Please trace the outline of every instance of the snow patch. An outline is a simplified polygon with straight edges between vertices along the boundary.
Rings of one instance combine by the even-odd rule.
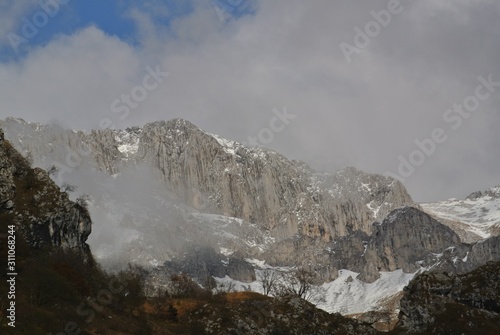
[[[317,306],[320,308],[331,313],[337,312],[343,314],[350,314],[361,313],[379,309],[382,302],[387,299],[402,291],[405,286],[407,286],[416,273],[405,273],[401,270],[397,270],[392,272],[381,272],[379,279],[372,283],[366,283],[357,279],[358,273],[347,270],[340,270],[338,278],[332,282],[321,285],[326,291],[326,302]]]
[[[219,248],[220,251],[219,252],[223,255],[227,257],[230,256],[235,252],[226,248],[221,248],[223,247]]]
[[[237,142],[225,139],[217,135],[213,134],[208,134],[211,136],[215,139],[216,139],[218,143],[222,146],[225,152],[232,155],[235,155],[235,151],[237,148],[238,143]]]
[[[376,218],[378,217],[378,214],[382,206],[382,205],[377,206],[373,204],[376,202],[373,199],[371,202],[366,205],[373,213],[375,219]]]
[[[119,131],[117,135],[115,135],[115,140],[117,143],[117,149],[123,154],[125,158],[129,158],[134,155],[138,152],[139,144],[140,140],[138,134],[134,134],[125,130],[121,130],[123,131]]]

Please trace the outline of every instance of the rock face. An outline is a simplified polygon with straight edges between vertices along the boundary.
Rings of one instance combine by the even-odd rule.
[[[7,158],[5,154],[5,150],[2,150],[0,154],[2,154],[0,161],[0,211],[11,210],[13,206],[13,202],[12,200],[15,193],[15,187],[13,175],[12,171],[13,167],[11,161]],[[3,130],[0,127],[0,148],[5,147],[5,143]]]
[[[108,178],[114,183],[122,172],[142,164],[156,170],[174,203],[169,200],[158,204],[162,211],[157,210],[151,193],[149,200],[139,201],[128,194],[107,189],[103,197],[94,199],[102,208],[116,205],[105,218],[127,212],[119,229],[130,226],[129,222],[148,222],[139,227],[141,238],[131,242],[129,249],[114,253],[129,257],[124,263],[137,260],[141,265],[158,264],[176,259],[185,243],[193,243],[219,251],[224,250],[241,258],[259,258],[275,265],[305,265],[317,262],[321,280],[336,279],[338,269],[352,267],[357,264],[365,247],[363,243],[372,232],[372,222],[383,220],[393,209],[406,205],[416,206],[400,182],[385,176],[367,174],[352,168],[333,173],[318,173],[302,162],[291,161],[279,154],[263,148],[249,148],[208,133],[184,120],[161,121],[148,124],[141,128],[131,128],[124,130],[103,130],[87,132],[65,130],[57,126],[27,123],[19,119],[8,119],[2,122],[8,131],[8,137],[20,150],[31,153],[39,165],[48,167],[54,165],[60,169],[58,179],[63,181],[72,174],[97,169],[113,176]],[[334,241],[343,238],[348,240],[341,259],[321,251]],[[187,213],[179,213],[179,203],[188,207]],[[244,265],[231,273],[246,273]],[[347,238],[354,235],[363,237],[363,241]],[[238,277],[247,281],[252,278],[244,274]],[[213,275],[222,274],[221,270],[213,270]],[[101,185],[113,183],[104,180]],[[88,176],[80,180],[87,183]],[[362,264],[355,268],[363,269]]]
[[[470,271],[479,265],[489,261],[492,261],[500,259],[500,236],[495,236],[488,239],[473,244],[467,258],[471,261],[470,262],[471,266],[464,269]]]
[[[381,176],[368,175],[351,168],[334,175],[316,173],[304,163],[290,161],[275,152],[263,149],[249,149],[235,142],[225,140],[217,136],[208,134],[186,121],[177,119],[172,121],[149,124],[144,127],[139,141],[138,156],[159,168],[170,187],[188,204],[196,208],[208,205],[212,210],[224,215],[243,219],[251,223],[256,223],[269,230],[278,238],[288,238],[298,234],[313,237],[320,237],[326,242],[355,230],[370,232],[371,221],[381,218],[397,206],[413,203],[403,186],[397,181]]]
[[[31,152],[37,161],[47,165],[55,163],[61,170],[60,175],[87,165],[112,174],[119,172],[122,166],[146,162],[159,171],[167,186],[185,204],[199,210],[242,219],[250,223],[255,223],[278,239],[286,239],[298,234],[329,241],[358,230],[371,234],[371,222],[383,219],[391,210],[404,205],[416,206],[400,182],[391,178],[363,173],[352,168],[333,174],[315,172],[303,162],[291,161],[272,151],[261,148],[247,148],[237,143],[207,133],[187,121],[180,119],[150,123],[141,128],[130,128],[122,131],[102,130],[84,133],[64,130],[57,126],[49,126],[27,123],[19,119],[8,119],[2,122],[9,132],[8,136],[19,149]]]
[[[15,224],[17,232],[22,234],[31,247],[40,247],[49,245],[78,249],[84,252],[88,252],[88,246],[85,242],[91,231],[91,221],[87,210],[81,206],[69,200],[67,193],[61,191],[49,177],[46,172],[38,168],[32,169],[27,160],[14,149],[9,142],[4,139],[3,132],[0,128],[0,223],[5,224]]]
[[[449,228],[418,209],[411,207],[405,207],[392,211],[382,223],[374,223],[373,232],[370,236],[362,231],[353,232],[348,236],[339,238],[332,242],[326,243],[306,237],[298,237],[281,241],[273,245],[263,256],[272,265],[304,266],[317,273],[321,282],[337,278],[338,270],[347,269],[360,273],[358,279],[368,282],[372,282],[379,278],[381,272],[394,271],[400,269],[407,273],[414,273],[418,271],[446,271],[456,273],[463,273],[473,270],[486,262],[500,260],[500,241],[497,236],[474,244],[465,244],[461,242],[459,236]]]
[[[417,262],[425,260],[431,252],[437,254],[450,247],[457,247],[460,243],[459,236],[449,228],[443,225],[426,214],[414,208],[409,207],[392,212],[382,224],[375,224],[375,229],[368,244],[365,255],[366,261],[365,272],[373,274],[379,271],[393,271],[398,269],[402,269],[406,272],[414,272],[421,267]]]
[[[472,272],[461,275],[435,274],[423,274],[414,279],[405,290],[405,295],[401,301],[401,310],[397,327],[393,333],[424,334],[497,334],[500,327],[500,263],[491,262],[481,267]]]
[[[371,236],[364,254],[365,262],[361,278],[370,281],[378,278],[378,271],[392,271],[401,269],[409,273],[419,270],[434,271],[447,271],[453,273],[464,273],[473,270],[487,262],[500,260],[500,239],[495,237],[471,245],[462,243],[456,233],[427,214],[415,208],[407,207],[393,211],[382,224],[377,224],[374,232]]]

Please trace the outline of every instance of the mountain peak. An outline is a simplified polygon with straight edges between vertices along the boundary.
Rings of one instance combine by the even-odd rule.
[[[477,191],[472,193],[466,197],[466,200],[476,200],[480,198],[489,196],[490,197],[495,198],[499,198],[500,196],[500,185],[499,185],[484,191]]]
[[[204,132],[203,130],[195,125],[189,121],[181,118],[176,118],[169,120],[160,120],[148,123],[143,126],[143,129],[162,128],[183,131],[188,131],[186,130]]]

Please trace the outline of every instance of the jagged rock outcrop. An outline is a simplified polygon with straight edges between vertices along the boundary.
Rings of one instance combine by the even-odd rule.
[[[471,271],[480,264],[490,261],[494,261],[500,259],[500,236],[495,236],[488,239],[477,242],[472,245],[469,253],[467,257],[469,261],[470,267],[464,269],[464,271]]]
[[[78,249],[86,253],[89,251],[86,241],[91,231],[91,221],[88,211],[80,205],[70,201],[67,193],[61,191],[50,178],[46,172],[38,168],[31,168],[28,161],[13,148],[9,142],[4,139],[3,132],[0,128],[0,221],[4,224],[16,224],[16,231],[22,235],[31,247],[54,246]]]
[[[12,165],[11,161],[6,158],[8,157],[1,157],[0,160],[0,211],[11,210],[14,204],[12,200],[15,192],[15,187],[13,175],[12,170]],[[0,149],[5,145],[4,134],[2,129],[0,127]]]
[[[500,329],[500,262],[492,262],[480,267],[474,271],[463,275],[452,275],[444,273],[423,274],[415,278],[405,290],[405,294],[400,303],[401,308],[398,325],[392,333],[424,334],[497,334]]]
[[[393,271],[398,269],[402,269],[406,272],[414,272],[420,268],[419,261],[423,261],[431,253],[439,253],[448,248],[453,247],[457,247],[460,243],[460,239],[457,234],[428,215],[415,208],[408,207],[395,211],[388,216],[382,224],[374,224],[375,229],[367,245],[367,249],[364,255],[366,262],[366,267],[364,273],[369,274],[377,273],[379,271]],[[367,276],[368,281],[374,279]]]
[[[500,260],[500,239],[496,237],[472,244],[465,244],[461,242],[459,236],[448,227],[435,220],[429,215],[415,208],[406,207],[394,211],[386,218],[382,224],[375,224],[375,231],[370,237],[364,257],[365,265],[361,273],[361,278],[367,281],[372,281],[378,278],[378,271],[393,271],[397,269],[402,269],[406,272],[414,272],[420,269],[430,271],[447,271],[451,273],[463,273],[473,270],[487,262]]]

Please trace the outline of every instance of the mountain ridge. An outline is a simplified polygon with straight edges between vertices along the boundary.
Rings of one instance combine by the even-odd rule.
[[[129,262],[156,269],[184,271],[201,281],[208,277],[227,276],[248,284],[254,282],[261,263],[271,268],[288,267],[301,267],[317,273],[316,284],[329,283],[340,278],[335,287],[342,292],[330,291],[333,297],[349,293],[351,282],[342,275],[342,271],[356,273],[355,284],[366,287],[383,277],[374,287],[387,287],[394,278],[399,286],[416,274],[420,271],[448,271],[460,273],[471,270],[489,260],[499,259],[497,239],[491,238],[479,244],[465,245],[456,233],[421,211],[421,207],[413,201],[401,182],[390,177],[365,173],[352,167],[332,173],[316,172],[303,162],[289,160],[281,154],[261,147],[250,148],[207,132],[182,119],[149,123],[144,126],[117,130],[72,131],[56,126],[32,124],[16,119],[8,119],[0,122],[11,142],[21,151],[31,153],[38,165],[48,168],[53,165],[59,168],[59,174],[54,176],[60,185],[64,182],[72,183],[90,195],[89,210],[94,219],[96,232],[90,241],[93,251],[100,256],[99,262],[125,265]],[[398,301],[399,293],[389,289],[376,297],[381,301]],[[326,310],[338,311],[337,306],[325,305]],[[360,295],[358,304],[365,303],[366,296]],[[199,253],[189,253],[196,248],[207,251]]]
[[[13,142],[19,149],[32,152],[36,159],[53,161],[62,165],[68,165],[72,171],[89,162],[99,169],[112,174],[118,173],[120,165],[146,161],[159,170],[163,179],[168,182],[168,187],[185,203],[197,209],[201,208],[206,202],[220,214],[243,219],[250,222],[266,222],[268,228],[279,238],[288,238],[298,233],[327,240],[344,235],[353,230],[363,230],[369,234],[372,221],[380,220],[394,208],[406,204],[416,205],[399,181],[381,176],[364,174],[352,168],[334,174],[318,173],[302,162],[290,161],[276,152],[262,148],[247,148],[233,141],[225,140],[203,131],[188,121],[179,119],[149,123],[141,128],[129,128],[130,132],[108,130],[85,132],[64,131],[54,125],[52,139],[47,126],[34,125],[18,120],[9,119],[3,122],[8,130],[15,123],[17,134],[9,132],[10,136],[19,140]],[[79,163],[75,168],[70,155],[81,152],[81,147],[90,148],[91,154],[72,159]],[[57,152],[58,140],[67,152]],[[317,222],[310,227],[305,224],[305,220]],[[253,199],[252,195],[260,195],[260,200]],[[50,135],[35,139],[41,133]],[[42,142],[48,142],[49,146],[41,147]],[[356,187],[351,187],[350,182],[357,183]],[[335,216],[329,213],[342,213]],[[341,185],[336,191],[333,187]]]

